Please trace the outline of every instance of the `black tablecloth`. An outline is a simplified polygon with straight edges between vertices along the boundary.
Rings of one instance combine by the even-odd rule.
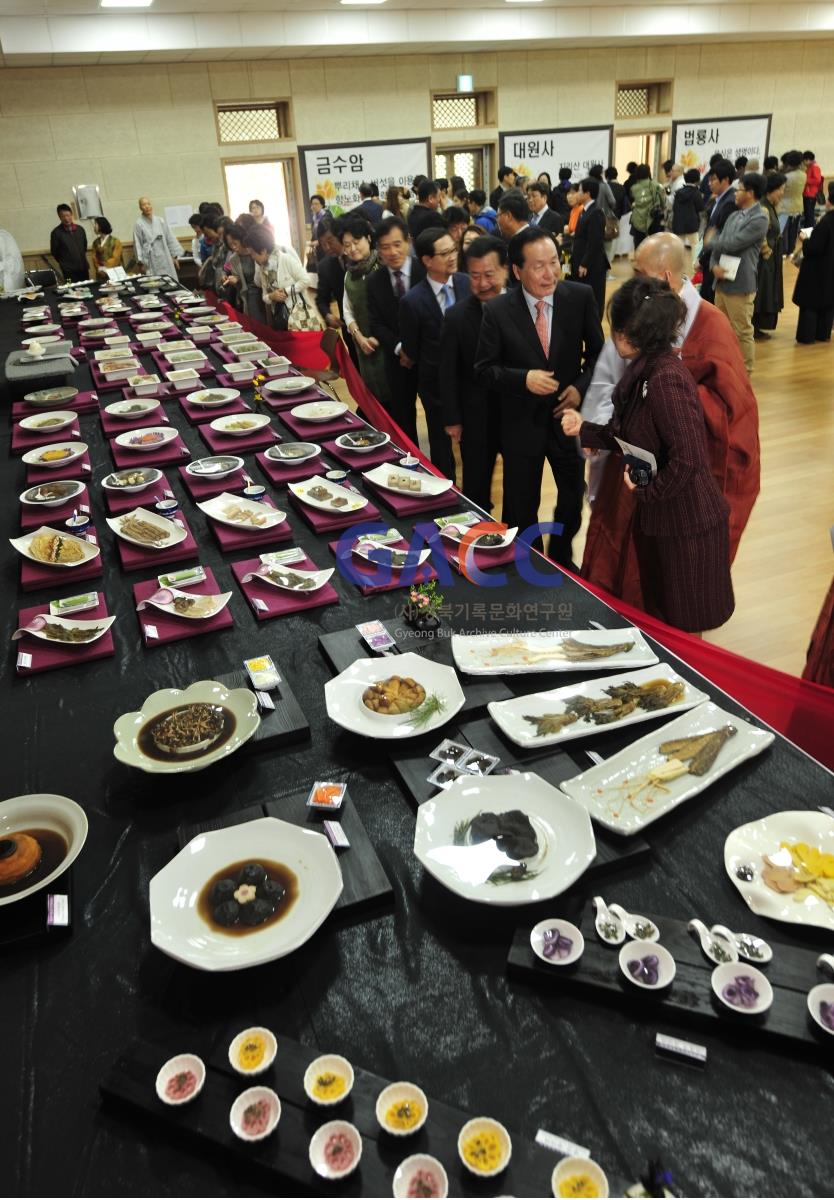
[[[25,1194],[256,1194],[263,1181],[220,1159],[206,1160],[158,1131],[101,1107],[97,1085],[130,1039],[145,1038],[183,1049],[196,1048],[226,1026],[256,1023],[332,1051],[392,1079],[413,1079],[436,1098],[494,1116],[530,1139],[541,1126],[586,1146],[613,1178],[636,1179],[650,1156],[660,1155],[686,1194],[825,1194],[834,1178],[831,1054],[794,1059],[762,1042],[734,1042],[731,1026],[700,1038],[710,1049],[706,1070],[692,1070],[654,1057],[654,1033],[681,1029],[592,1002],[536,992],[506,979],[505,958],[516,923],[543,915],[457,904],[424,874],[412,852],[414,814],[379,747],[337,729],[325,715],[323,687],[331,672],[317,645],[318,634],[396,612],[402,592],[363,599],[352,585],[335,576],[340,605],[258,625],[175,469],[168,472],[200,545],[200,558],[233,595],[234,630],[149,651],[142,647],[129,584],[151,574],[123,575],[105,520],[100,480],[112,465],[96,414],[80,418],[93,459],[92,506],[104,553],[104,590],[115,621],[116,658],[28,679],[14,678],[14,648],[3,661],[3,797],[38,791],[68,794],[85,807],[90,823],[88,843],[74,869],[74,933],[64,941],[3,954],[0,993],[3,1035],[2,1120],[6,1187]],[[227,813],[329,776],[344,779],[396,890],[395,911],[348,926],[330,925],[293,957],[244,974],[211,976],[176,964],[149,945],[148,880],[176,853],[176,826]],[[750,914],[723,871],[723,841],[732,827],[771,812],[831,802],[831,776],[790,744],[779,738],[771,749],[650,830],[651,858],[593,888],[635,910],[706,920],[831,950],[831,939],[790,926],[774,927]],[[243,755],[191,777],[167,779],[129,770],[113,758],[112,721],[158,687],[184,685],[238,668],[243,658],[266,650],[278,661],[312,726],[313,740],[274,755]],[[447,591],[455,606],[454,627],[586,627],[591,617],[612,628],[624,622],[569,580],[549,593],[513,577],[504,589],[487,593],[485,620],[474,608],[486,594],[463,580]],[[18,608],[49,596],[19,592],[19,557],[9,549],[3,556],[3,643],[8,647]],[[16,535],[25,468],[3,454],[3,538]],[[19,344],[18,304],[0,304],[0,349],[4,355]],[[545,596],[554,614],[528,623],[490,606],[542,603]],[[326,566],[330,554],[292,513],[298,543]],[[204,452],[196,431],[170,401],[165,408],[196,456]],[[591,893],[582,882],[548,909],[568,915]],[[742,711],[708,683],[684,671],[730,711]],[[81,365],[77,385],[90,388],[89,368]]]

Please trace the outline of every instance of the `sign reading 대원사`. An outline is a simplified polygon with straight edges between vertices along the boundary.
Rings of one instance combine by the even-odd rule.
[[[715,154],[720,154],[731,162],[742,156],[759,161],[760,170],[768,152],[771,118],[770,114],[753,116],[708,118],[674,121],[672,131],[672,158],[686,169],[697,168],[702,174],[707,170],[710,158]]]
[[[429,174],[429,139],[404,140],[332,145],[301,146],[298,151],[301,164],[303,188],[307,202],[313,194],[323,195],[327,207],[336,212],[352,209],[360,203],[358,188],[361,182],[377,184],[383,201],[388,187],[395,185],[410,186],[415,174]]]
[[[543,171],[550,175],[552,183],[556,184],[559,168],[571,168],[572,178],[579,180],[587,174],[589,168],[596,164],[607,166],[612,160],[613,125],[598,127],[506,132],[500,133],[501,161],[529,179],[534,180]]]

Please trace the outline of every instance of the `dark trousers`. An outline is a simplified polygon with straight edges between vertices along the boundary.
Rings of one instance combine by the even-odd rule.
[[[607,270],[603,269],[602,271],[595,271],[584,278],[580,278],[576,281],[588,284],[592,289],[596,298],[599,315],[601,319],[604,313]]]
[[[831,340],[834,323],[834,308],[822,309],[806,309],[800,309],[797,327],[796,341],[803,344],[811,344],[815,342],[825,342]]]
[[[564,528],[562,533],[550,536],[548,554],[556,562],[569,568],[572,563],[572,541],[580,526],[585,485],[584,480],[585,460],[579,455],[574,441],[554,431],[549,434],[545,454],[527,455],[503,451],[504,467],[504,491],[502,519],[505,524],[518,527],[521,533],[538,521],[543,466],[546,458],[550,466],[557,488],[557,500],[553,520]]]
[[[77,267],[73,268],[64,266],[60,264],[66,282],[89,282],[89,270],[83,267]]]
[[[783,254],[786,258],[793,253],[796,245],[799,229],[803,218],[801,214],[790,214],[783,231]]]
[[[814,226],[815,220],[816,197],[803,196],[803,227],[807,228]]]
[[[500,449],[500,416],[496,403],[489,403],[470,413],[463,412],[463,429],[460,446],[463,469],[462,489],[465,495],[486,512],[490,512],[492,507],[491,485],[496,459]]]
[[[645,238],[649,236],[648,231],[642,231],[632,227],[632,234],[635,250]]]
[[[406,436],[417,445],[416,407],[417,389],[417,375],[415,369],[407,369],[400,366],[398,358],[386,357],[386,376],[392,401],[391,408],[392,417]]]
[[[428,398],[421,396],[421,401],[423,405],[429,437],[429,456],[432,462],[442,473],[447,478],[455,481],[455,465],[451,441],[445,431],[442,407],[439,402],[434,403]],[[416,443],[416,429],[412,440]]]

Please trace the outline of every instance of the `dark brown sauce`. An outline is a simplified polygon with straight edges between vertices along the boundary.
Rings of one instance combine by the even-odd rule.
[[[42,852],[40,862],[31,872],[14,883],[0,886],[0,898],[11,896],[25,890],[43,880],[55,870],[67,856],[68,848],[66,839],[56,831],[44,829],[26,829],[2,834],[1,840],[12,839],[22,834],[26,834],[34,839],[40,844]]]
[[[231,711],[219,705],[209,705],[222,716],[222,728],[218,737],[206,748],[190,752],[178,753],[166,752],[158,747],[153,738],[153,731],[162,720],[174,713],[184,711],[194,706],[189,704],[180,706],[158,713],[142,726],[137,737],[137,744],[142,753],[148,757],[162,762],[177,762],[193,760],[215,751],[231,738],[236,728],[236,719]]]
[[[231,936],[244,936],[266,928],[275,924],[285,916],[293,906],[299,895],[299,885],[298,878],[292,870],[285,865],[271,860],[260,858],[257,861],[265,870],[269,879],[285,887],[285,895],[276,907],[272,915],[258,925],[250,926],[239,924],[228,926],[220,925],[213,917],[212,891],[219,881],[228,877],[236,880],[242,868],[255,860],[248,858],[231,864],[215,873],[202,888],[198,896],[197,911],[209,927],[216,932]]]

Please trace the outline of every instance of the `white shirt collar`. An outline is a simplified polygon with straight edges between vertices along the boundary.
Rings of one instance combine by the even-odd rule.
[[[445,284],[434,280],[427,276],[427,280],[431,287],[435,296],[439,296],[442,288],[447,286],[453,295],[455,291],[453,277],[450,277]]]
[[[537,306],[538,302],[537,298],[528,293],[523,287],[522,292],[533,322],[537,317]],[[553,294],[542,298],[545,303],[545,314],[550,320],[552,313],[554,301],[554,297]]]
[[[583,211],[587,211],[593,204],[594,202],[593,198],[587,202],[583,207]]]
[[[410,280],[411,274],[412,257],[409,255],[402,266],[399,270],[405,279]],[[395,276],[395,271],[388,267],[390,279],[394,282]]]

